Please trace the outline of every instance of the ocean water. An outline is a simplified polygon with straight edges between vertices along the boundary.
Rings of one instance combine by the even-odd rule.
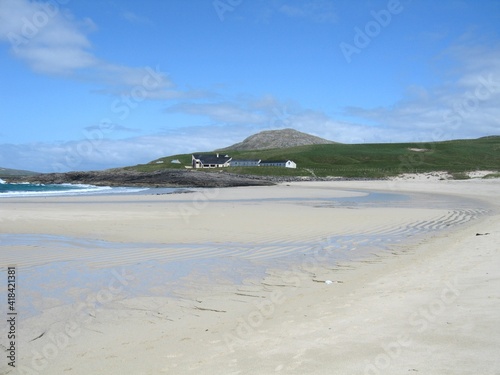
[[[0,179],[0,198],[15,197],[28,197],[45,196],[68,195],[79,195],[102,194],[129,193],[140,192],[149,189],[147,188],[115,187],[103,186],[98,186],[83,184],[42,184],[20,183],[6,183],[4,180]]]

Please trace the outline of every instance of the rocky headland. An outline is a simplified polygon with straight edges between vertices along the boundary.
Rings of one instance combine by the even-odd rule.
[[[223,187],[246,186],[268,186],[276,183],[273,178],[262,176],[237,175],[224,172],[207,172],[195,170],[183,170],[167,169],[149,172],[144,172],[122,169],[114,169],[112,170],[57,173],[38,174],[33,176],[12,177],[4,179],[8,182],[23,182],[47,184],[61,184],[65,183],[78,184],[89,184],[99,186],[136,186],[159,187]]]

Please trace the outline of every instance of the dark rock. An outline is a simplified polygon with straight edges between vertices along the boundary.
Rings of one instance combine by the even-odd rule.
[[[158,187],[221,187],[244,186],[268,186],[276,183],[268,179],[255,176],[242,176],[225,173],[212,173],[200,171],[186,170],[171,170],[167,169],[153,172],[141,172],[122,169],[117,170],[95,171],[40,174],[40,175],[18,178],[10,178],[8,182],[24,182],[48,184],[60,184],[64,183],[81,184],[88,184],[100,186],[135,186]]]

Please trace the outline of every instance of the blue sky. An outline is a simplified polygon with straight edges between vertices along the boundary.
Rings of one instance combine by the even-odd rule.
[[[142,0],[89,1],[85,0],[0,0],[0,166],[48,172],[97,169],[137,164],[171,154],[211,150],[229,145],[261,130],[292,128],[339,142],[352,143],[437,141],[460,138],[474,138],[500,133],[500,0],[494,0],[383,0]]]

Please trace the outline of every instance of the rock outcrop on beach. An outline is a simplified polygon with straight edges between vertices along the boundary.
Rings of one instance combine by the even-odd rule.
[[[81,172],[51,173],[19,178],[9,178],[8,182],[24,182],[50,184],[60,184],[64,183],[81,184],[88,184],[100,186],[137,186],[160,187],[222,187],[245,186],[259,186],[272,185],[275,183],[270,179],[265,177],[236,175],[222,172],[208,172],[193,170],[177,170],[167,169],[150,172],[141,172],[123,169],[113,169],[111,170]]]

